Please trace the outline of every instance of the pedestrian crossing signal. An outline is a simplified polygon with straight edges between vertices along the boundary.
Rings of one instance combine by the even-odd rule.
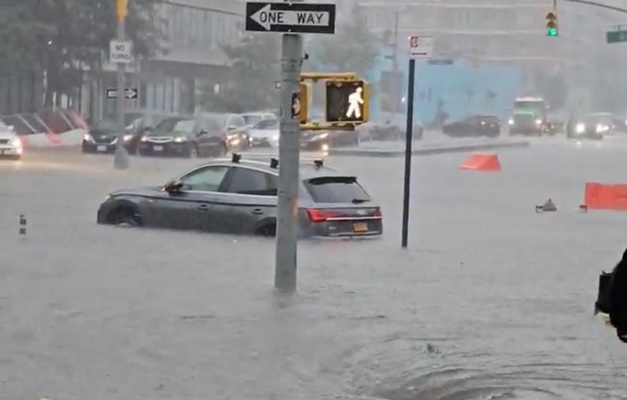
[[[546,18],[547,22],[546,24],[547,32],[547,36],[552,37],[557,37],[558,35],[558,22],[557,15],[555,11],[550,11],[552,12],[547,13]]]
[[[360,80],[356,81],[326,81],[326,122],[343,122],[364,123],[369,120],[369,86],[365,81]]]

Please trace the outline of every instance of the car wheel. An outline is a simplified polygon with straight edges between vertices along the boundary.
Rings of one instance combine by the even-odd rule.
[[[262,226],[256,230],[255,235],[255,236],[268,237],[275,237],[276,235],[276,224],[272,223],[270,223]]]
[[[113,225],[119,226],[132,227],[137,227],[142,226],[142,222],[141,217],[137,209],[133,207],[128,206],[124,206],[118,208],[112,212],[109,218],[109,223]]]

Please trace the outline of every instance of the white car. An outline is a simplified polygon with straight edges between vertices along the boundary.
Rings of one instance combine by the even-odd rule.
[[[277,120],[277,117],[273,114],[269,112],[249,112],[241,114],[245,122],[247,128],[251,128],[258,123],[262,121],[269,120]]]
[[[12,126],[8,126],[1,122],[0,123],[0,158],[6,158],[20,159],[23,152],[23,147],[21,141]]]
[[[258,122],[250,128],[249,133],[250,147],[265,147],[278,148],[279,142],[279,135],[280,129],[278,120],[265,119]]]

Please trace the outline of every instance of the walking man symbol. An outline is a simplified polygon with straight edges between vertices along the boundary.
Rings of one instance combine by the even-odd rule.
[[[361,119],[361,112],[360,105],[363,104],[362,92],[363,88],[359,87],[350,95],[348,99],[349,105],[346,115],[347,118],[352,118]]]

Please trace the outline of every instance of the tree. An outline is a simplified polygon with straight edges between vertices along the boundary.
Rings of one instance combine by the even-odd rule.
[[[28,70],[45,71],[47,86],[44,106],[49,107],[53,105],[53,93],[71,94],[72,90],[81,84],[82,71],[86,65],[93,71],[98,70],[104,53],[108,51],[110,40],[116,36],[115,0],[19,0],[8,6],[0,6],[0,36],[11,39],[0,44],[0,71],[8,76]],[[129,12],[126,22],[127,38],[133,42],[136,56],[141,57],[153,55],[158,49],[158,44],[163,35],[155,18],[154,7],[158,0],[134,0],[129,2]]]
[[[357,4],[353,5],[350,21],[338,25],[334,35],[322,35],[312,40],[311,45],[307,50],[315,64],[315,68],[326,72],[329,68],[336,72],[354,72],[362,76],[373,67],[379,52],[380,39],[368,29],[367,20],[362,8]]]
[[[276,108],[279,93],[274,83],[280,79],[280,56],[281,52],[279,36],[271,35],[257,34],[244,36],[238,46],[224,46],[223,49],[231,64],[229,79],[225,89],[217,94],[213,93],[213,87],[202,88],[203,94],[201,101],[205,107],[214,111],[242,112],[267,108]]]

